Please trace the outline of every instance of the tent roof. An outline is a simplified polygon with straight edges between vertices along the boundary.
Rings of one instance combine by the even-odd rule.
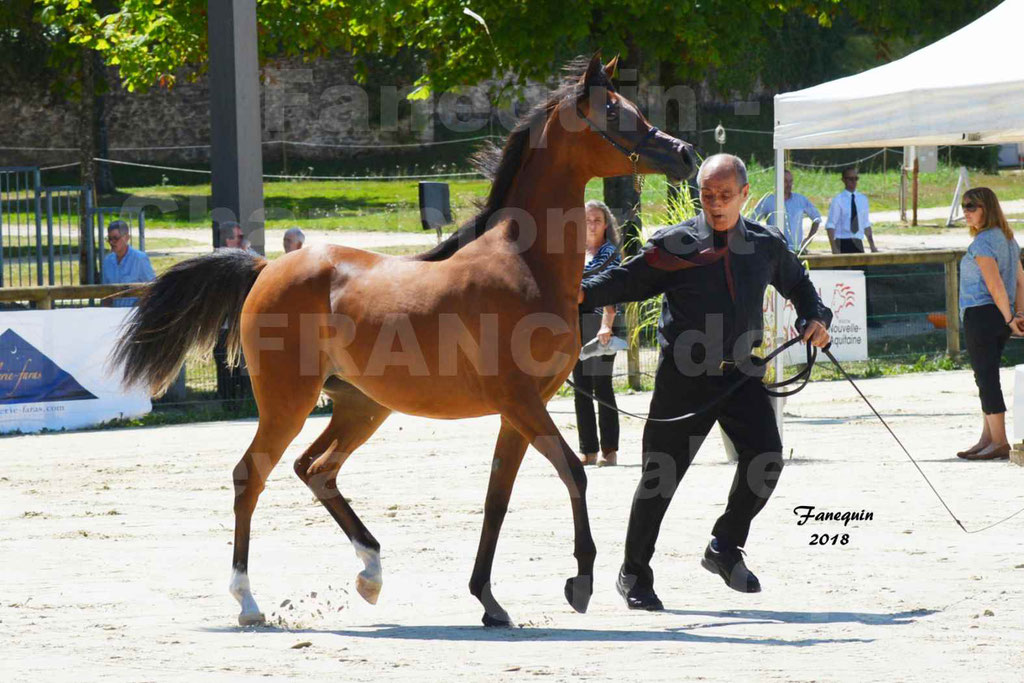
[[[1024,20],[1024,0],[1007,0],[976,21],[938,41],[894,62],[851,76],[775,97],[775,149],[797,149],[871,147],[914,145],[983,144],[1024,141],[1024,61],[1020,54],[1020,35]]]

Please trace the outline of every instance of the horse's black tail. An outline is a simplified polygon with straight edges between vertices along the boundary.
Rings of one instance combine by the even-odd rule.
[[[126,320],[117,344],[111,353],[111,366],[123,365],[123,384],[148,386],[153,396],[162,395],[177,375],[187,355],[192,352],[208,356],[226,322],[226,345],[229,365],[236,365],[241,349],[240,315],[243,304],[258,275],[268,262],[263,257],[238,249],[223,249],[178,263],[142,289],[137,307]]]

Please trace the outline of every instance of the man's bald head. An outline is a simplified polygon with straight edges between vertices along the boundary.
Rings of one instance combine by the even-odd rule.
[[[698,176],[702,212],[706,220],[715,231],[727,231],[739,222],[741,209],[750,193],[745,165],[738,157],[727,154],[719,154],[708,157],[701,166]]]
[[[706,158],[701,166],[697,177],[698,185],[702,187],[706,179],[712,178],[731,177],[735,178],[738,186],[742,187],[748,183],[747,170],[743,161],[737,156],[723,153],[710,156]]]

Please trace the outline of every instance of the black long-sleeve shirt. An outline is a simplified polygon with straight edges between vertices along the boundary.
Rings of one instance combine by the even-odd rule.
[[[803,267],[776,229],[741,218],[735,227],[726,232],[727,245],[721,245],[722,233],[715,233],[700,215],[694,219],[657,231],[648,242],[640,255],[583,282],[584,298],[581,306],[588,308],[628,301],[638,301],[665,293],[658,329],[658,340],[663,349],[671,353],[677,341],[693,349],[700,347],[717,358],[741,361],[749,358],[752,349],[761,345],[763,333],[763,299],[769,283],[793,303],[800,320],[819,320],[828,327],[833,314],[822,302]]]

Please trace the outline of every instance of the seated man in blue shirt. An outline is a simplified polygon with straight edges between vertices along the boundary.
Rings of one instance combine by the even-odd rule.
[[[107,241],[111,250],[104,258],[101,271],[103,284],[151,282],[155,277],[154,271],[146,254],[130,246],[129,230],[126,221],[116,220],[111,222],[107,228]],[[111,306],[119,307],[132,307],[137,302],[137,298],[118,298],[112,300]]]

